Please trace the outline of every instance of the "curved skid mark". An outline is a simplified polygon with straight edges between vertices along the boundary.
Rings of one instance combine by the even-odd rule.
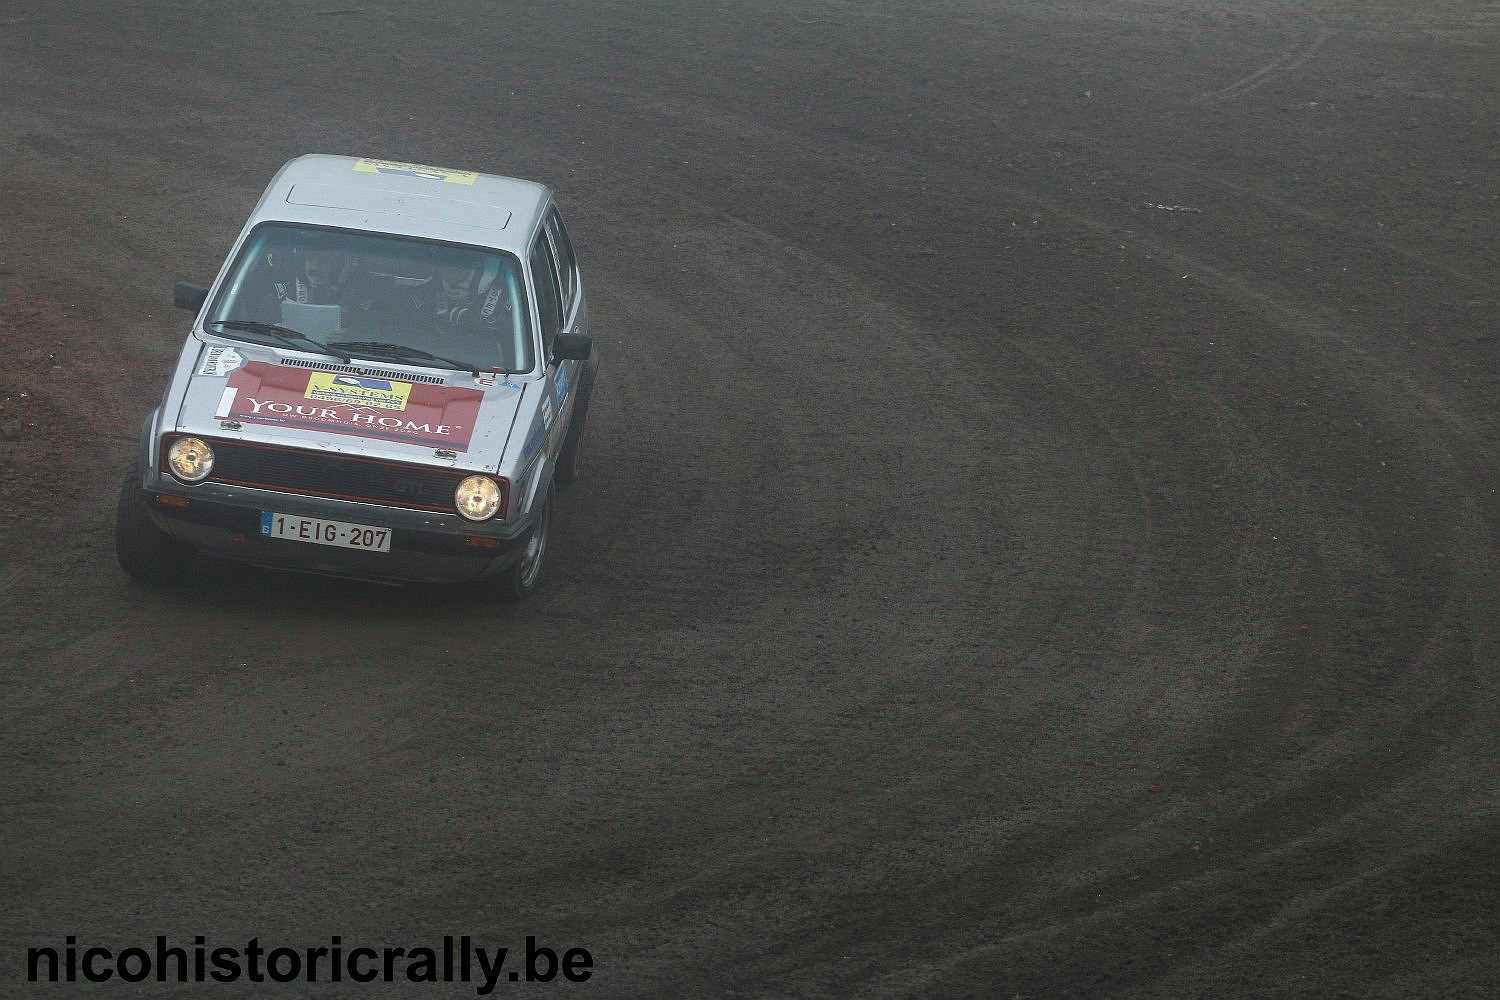
[[[1202,95],[1207,100],[1219,100],[1242,95],[1256,89],[1266,83],[1278,73],[1286,73],[1298,69],[1309,61],[1323,45],[1331,33],[1328,29],[1321,29],[1310,42],[1300,49],[1294,46],[1270,63],[1220,89]]]
[[[1500,284],[1460,269],[1451,263],[1420,250],[1415,250],[1393,242],[1374,239],[1348,224],[1321,212],[1311,210],[1289,203],[1281,192],[1272,193],[1256,189],[1246,184],[1229,181],[1216,172],[1188,167],[1202,183],[1211,184],[1279,211],[1286,212],[1331,232],[1341,234],[1347,243],[1357,240],[1367,247],[1386,251],[1436,271],[1485,293],[1500,295]]]
[[[1193,274],[1232,300],[1262,312],[1288,328],[1302,330],[1309,337],[1332,343],[1367,363],[1374,363],[1373,355],[1331,317],[1290,305],[1279,296],[1228,270],[1218,268],[1170,243],[1137,231],[1130,236],[1130,243]],[[990,180],[993,190],[1020,203],[1041,209],[1109,241],[1118,242],[1117,226],[1111,221],[1080,210],[1025,185],[997,177]],[[794,136],[789,130],[767,127],[733,113],[705,117],[686,103],[665,101],[655,98],[637,100],[637,104],[658,114],[674,115],[739,138],[755,138],[762,141],[766,135]],[[1423,388],[1411,374],[1382,367],[1391,385],[1411,398],[1423,401],[1432,415],[1470,442],[1486,441],[1485,433]],[[1483,279],[1462,273],[1447,263],[1411,253],[1411,257],[1490,292],[1495,286]],[[1324,28],[1304,49],[1292,51],[1288,69],[1306,64],[1333,32]],[[891,157],[890,152],[867,142],[850,143],[868,155],[872,163]],[[1476,461],[1484,468],[1500,468],[1500,461],[1489,457],[1483,447],[1476,446]],[[1229,189],[1264,198],[1246,188],[1215,179]],[[794,245],[771,235],[778,244]],[[1282,59],[1267,69],[1281,66]],[[1312,213],[1297,211],[1312,219]]]

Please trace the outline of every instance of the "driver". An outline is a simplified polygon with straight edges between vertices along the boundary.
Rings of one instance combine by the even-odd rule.
[[[510,302],[503,289],[486,270],[484,255],[460,249],[446,249],[439,252],[434,278],[420,289],[430,301],[428,312],[435,322],[453,332],[468,333],[482,333],[499,329],[501,322],[509,320]]]
[[[409,329],[450,342],[452,337],[494,339],[510,327],[512,303],[501,282],[495,279],[500,266],[478,251],[445,247],[434,250],[432,277],[416,287],[398,293],[388,307],[380,309],[385,325],[395,328]]]

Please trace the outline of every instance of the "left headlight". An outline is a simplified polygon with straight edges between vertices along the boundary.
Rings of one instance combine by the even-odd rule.
[[[493,517],[500,507],[502,496],[499,486],[489,477],[475,475],[465,478],[457,487],[455,500],[458,512],[464,517],[473,521],[482,521]]]
[[[174,440],[168,450],[167,461],[169,468],[174,476],[185,483],[196,483],[202,481],[211,473],[214,463],[214,454],[210,446],[202,440],[194,437],[185,437]]]

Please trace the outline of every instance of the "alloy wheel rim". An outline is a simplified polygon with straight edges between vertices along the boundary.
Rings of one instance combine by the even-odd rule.
[[[550,530],[551,503],[550,496],[543,506],[538,525],[528,542],[524,556],[521,574],[521,585],[528,589],[533,585],[538,577]]]

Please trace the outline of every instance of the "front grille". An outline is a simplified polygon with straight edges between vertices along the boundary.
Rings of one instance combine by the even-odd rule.
[[[232,485],[444,513],[455,513],[454,496],[458,483],[471,473],[461,471],[400,464],[386,461],[214,439],[210,441],[216,459],[209,481]],[[163,445],[163,456],[170,438]]]

